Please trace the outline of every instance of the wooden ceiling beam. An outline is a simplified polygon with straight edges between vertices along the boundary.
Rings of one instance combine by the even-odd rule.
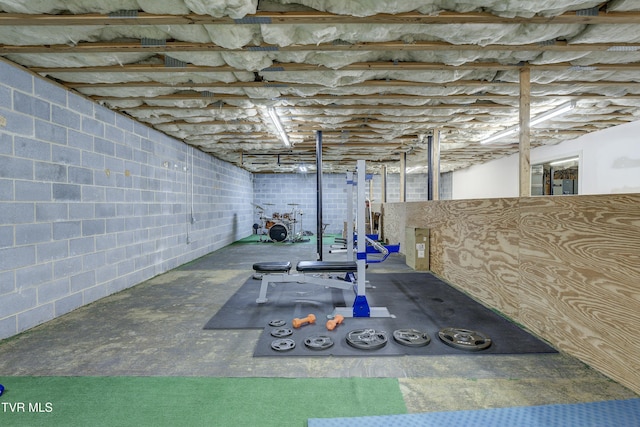
[[[338,69],[332,69],[314,64],[300,63],[275,63],[269,67],[254,71],[267,74],[281,72],[329,72],[338,73],[342,71],[457,71],[464,70],[503,71],[520,69],[523,64],[503,64],[492,62],[474,62],[457,65],[449,65],[440,63],[380,61],[348,64]],[[255,70],[240,69],[229,65],[215,66],[201,66],[189,64],[177,67],[163,64],[127,64],[123,65],[76,67],[29,67],[30,71],[38,73],[98,73],[102,72],[119,73],[170,73],[174,74],[194,72],[207,73],[243,73],[251,73]],[[582,72],[599,70],[604,71],[624,71],[640,69],[640,63],[606,64],[601,63],[584,66],[576,65],[566,62],[550,64],[529,65],[532,71],[571,71]]]
[[[315,11],[296,11],[276,12],[260,11],[240,19],[225,17],[218,18],[208,15],[189,14],[181,15],[151,14],[138,11],[126,11],[120,14],[116,12],[108,15],[95,13],[77,14],[36,14],[0,13],[0,25],[15,26],[19,25],[40,26],[83,26],[182,25],[273,25],[330,24],[500,24],[605,24],[609,25],[624,24],[640,24],[640,12],[612,12],[592,14],[580,14],[575,11],[562,13],[556,16],[511,17],[499,16],[484,12],[452,12],[444,11],[437,14],[423,14],[417,11],[394,14],[379,14],[362,17],[346,15],[338,15],[327,12]]]
[[[338,87],[329,87],[316,84],[257,81],[243,82],[171,83],[142,81],[136,82],[100,83],[78,82],[64,82],[65,86],[74,89],[79,89],[88,87],[95,88],[121,88],[125,87],[164,88],[168,87],[173,88],[274,88],[278,89],[297,88],[315,88],[333,90],[340,89],[366,87],[437,87],[441,88],[466,87],[518,87],[518,82],[497,81],[493,82],[478,80],[461,80],[442,83],[395,80],[368,80],[362,82],[350,84]],[[576,85],[594,87],[602,86],[621,87],[629,87],[640,86],[640,82],[633,82],[602,80],[597,82],[572,80],[541,83],[531,82],[532,87],[536,86],[543,87],[571,87]]]
[[[0,44],[0,54],[69,53],[126,53],[139,52],[160,53],[183,52],[232,52],[236,53],[273,52],[336,51],[346,52],[389,51],[522,51],[543,52],[547,51],[562,52],[605,52],[609,50],[622,50],[629,51],[640,50],[640,43],[597,43],[571,44],[564,41],[556,41],[552,43],[535,43],[514,45],[500,44],[479,45],[475,44],[456,44],[438,41],[414,41],[410,43],[402,41],[345,43],[323,43],[317,44],[280,46],[271,44],[249,45],[237,48],[228,48],[212,43],[203,43],[159,40],[159,44],[147,44],[142,40],[122,42],[80,42],[76,44],[8,45]]]

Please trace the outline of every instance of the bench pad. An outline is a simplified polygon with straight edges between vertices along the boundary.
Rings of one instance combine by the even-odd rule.
[[[357,272],[357,262],[341,261],[299,261],[296,267],[297,271],[302,272]]]
[[[253,269],[257,272],[289,272],[292,266],[290,261],[279,261],[277,262],[261,262],[253,264]]]

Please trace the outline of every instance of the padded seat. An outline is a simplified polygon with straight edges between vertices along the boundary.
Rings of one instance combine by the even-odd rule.
[[[291,262],[287,261],[278,261],[274,262],[261,262],[253,264],[253,269],[258,273],[265,273],[284,272],[288,272],[291,270],[292,266]]]
[[[296,267],[297,271],[302,272],[320,273],[335,272],[357,272],[357,263],[352,261],[299,261]]]

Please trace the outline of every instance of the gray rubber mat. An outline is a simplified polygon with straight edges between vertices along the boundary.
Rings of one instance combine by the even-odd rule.
[[[335,307],[351,307],[355,295],[351,292],[298,283],[278,284],[270,287],[268,294],[269,302],[260,305],[255,302],[259,292],[260,280],[249,279],[206,325],[204,329],[238,329],[255,328],[264,329],[256,345],[254,356],[365,356],[432,355],[455,354],[503,354],[552,353],[556,350],[507,319],[488,309],[429,273],[413,273],[375,274],[366,275],[371,287],[367,289],[367,299],[370,307],[386,307],[394,317],[388,318],[346,318],[334,331],[328,331],[325,325],[328,315],[332,314]],[[478,331],[492,340],[490,346],[477,352],[444,344],[437,335],[440,330],[449,327]],[[387,342],[382,346],[383,339],[376,340],[372,349],[355,348],[347,343],[346,337],[349,331],[370,329],[387,334]],[[429,345],[418,347],[403,345],[394,340],[393,332],[399,329],[414,329],[426,333],[430,339]],[[273,329],[290,328],[293,334],[284,338],[293,340],[296,346],[288,350],[277,351],[272,348],[272,342],[280,338],[271,335]],[[318,336],[328,336],[334,345],[322,350],[309,348],[304,343],[307,338],[312,339]],[[313,324],[308,324],[297,329],[292,327],[292,319],[305,317],[313,313],[318,320]],[[272,320],[282,320],[287,324],[282,327],[268,326]]]

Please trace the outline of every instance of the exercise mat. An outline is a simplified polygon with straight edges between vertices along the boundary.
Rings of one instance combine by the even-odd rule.
[[[429,273],[410,272],[406,273],[368,273],[367,301],[371,307],[386,307],[394,317],[386,318],[347,318],[331,332],[324,325],[335,307],[351,306],[353,302],[353,292],[327,288],[314,285],[295,283],[276,284],[268,289],[268,303],[260,305],[255,302],[259,292],[260,280],[249,279],[206,325],[204,329],[220,329],[255,328],[264,329],[257,342],[254,356],[388,356],[411,355],[556,353],[556,350],[507,319],[487,308]],[[445,345],[437,335],[441,329],[450,327],[480,332],[491,341],[489,346],[479,350],[475,347]],[[386,338],[376,336],[370,348],[362,349],[349,344],[346,338],[350,332],[365,330],[383,331]],[[415,330],[426,333],[431,342],[424,346],[400,344],[393,336],[395,330]],[[292,319],[305,317],[309,314],[314,314],[317,322],[297,328],[292,327]],[[292,335],[274,337],[271,333],[279,329],[291,329]],[[292,341],[283,346],[277,345],[278,350],[272,349],[272,342],[283,339]],[[282,320],[287,323],[281,327],[268,325],[275,320]],[[304,344],[307,339],[311,341],[312,348]],[[329,337],[329,339],[316,340],[316,337]],[[314,342],[326,343],[314,346]]]

